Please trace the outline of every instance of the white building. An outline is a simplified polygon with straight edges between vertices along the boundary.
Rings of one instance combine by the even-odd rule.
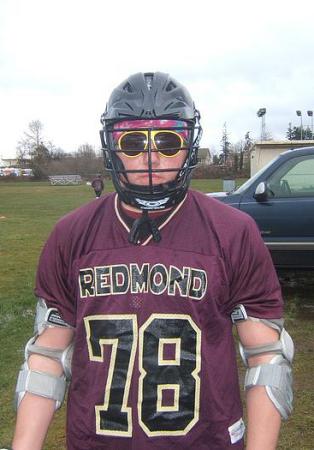
[[[305,147],[314,146],[314,140],[287,140],[283,141],[256,141],[253,146],[250,153],[250,176],[252,176],[273,159],[278,155],[288,150]]]

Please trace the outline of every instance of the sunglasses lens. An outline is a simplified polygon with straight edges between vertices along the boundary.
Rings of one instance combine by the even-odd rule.
[[[170,157],[170,156],[174,156],[179,152],[182,147],[182,141],[178,135],[174,133],[170,132],[160,132],[155,134],[155,143],[157,150],[163,154],[164,155]]]
[[[171,132],[159,131],[154,136],[154,143],[156,150],[162,154],[167,157],[172,157],[179,153],[183,146],[183,140],[177,133]],[[120,139],[119,144],[120,150],[122,150],[125,155],[131,157],[135,157],[139,155],[146,150],[147,146],[147,137],[146,133],[142,132],[135,132],[129,132],[124,135]]]
[[[123,152],[124,153],[128,156],[133,157],[140,155],[145,149],[146,145],[146,137],[144,133],[136,132],[131,132],[121,137],[120,142],[120,147]]]

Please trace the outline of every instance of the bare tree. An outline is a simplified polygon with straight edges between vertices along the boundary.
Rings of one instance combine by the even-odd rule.
[[[16,149],[16,155],[18,160],[21,167],[24,168],[27,166],[27,162],[29,159],[30,148],[27,139],[24,138],[19,141]]]
[[[26,166],[33,169],[34,176],[38,179],[44,179],[53,174],[79,174],[86,179],[94,178],[97,173],[103,172],[104,168],[103,158],[101,152],[96,152],[94,147],[87,143],[80,145],[75,153],[66,153],[60,148],[55,146],[52,141],[45,141],[43,134],[43,125],[39,120],[35,120],[29,123],[28,130],[24,132],[22,137],[18,143],[17,148],[17,156],[22,167]]]
[[[43,124],[38,120],[34,120],[29,123],[28,130],[24,131],[22,139],[18,142],[17,149],[17,156],[22,167],[28,166],[33,169],[34,176],[37,178],[44,178],[47,174],[47,169],[50,159],[51,159],[49,150],[44,143],[43,130]]]
[[[23,136],[19,142],[18,140],[17,151],[17,156],[19,160],[25,162],[26,158],[31,158],[34,151],[42,145],[44,145],[43,140],[43,124],[39,120],[35,120],[30,122],[27,131],[24,131]]]
[[[24,137],[28,143],[28,144],[31,149],[36,149],[34,148],[41,146],[39,145],[43,145],[44,138],[43,137],[43,125],[39,120],[35,120],[29,123],[29,128],[27,132],[25,130],[24,135]]]

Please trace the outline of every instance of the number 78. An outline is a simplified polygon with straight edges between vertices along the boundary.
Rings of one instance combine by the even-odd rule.
[[[137,405],[139,425],[148,436],[186,435],[199,419],[200,386],[199,372],[201,367],[201,332],[190,316],[177,314],[152,314],[138,331],[136,315],[98,315],[84,317],[90,361],[104,363],[104,345],[111,345],[111,354],[103,403],[95,406],[96,434],[131,437],[133,428],[132,417],[132,408],[128,404],[137,346],[138,346],[138,365],[140,374],[138,388],[138,400]]]

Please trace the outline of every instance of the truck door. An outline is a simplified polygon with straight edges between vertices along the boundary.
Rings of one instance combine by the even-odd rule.
[[[259,226],[263,238],[268,248],[274,252],[289,251],[291,258],[313,258],[312,264],[314,268],[314,155],[306,155],[292,158],[281,165],[265,180],[269,191],[268,199],[260,203],[251,196],[250,198],[244,196],[239,208],[251,215],[255,220]]]

